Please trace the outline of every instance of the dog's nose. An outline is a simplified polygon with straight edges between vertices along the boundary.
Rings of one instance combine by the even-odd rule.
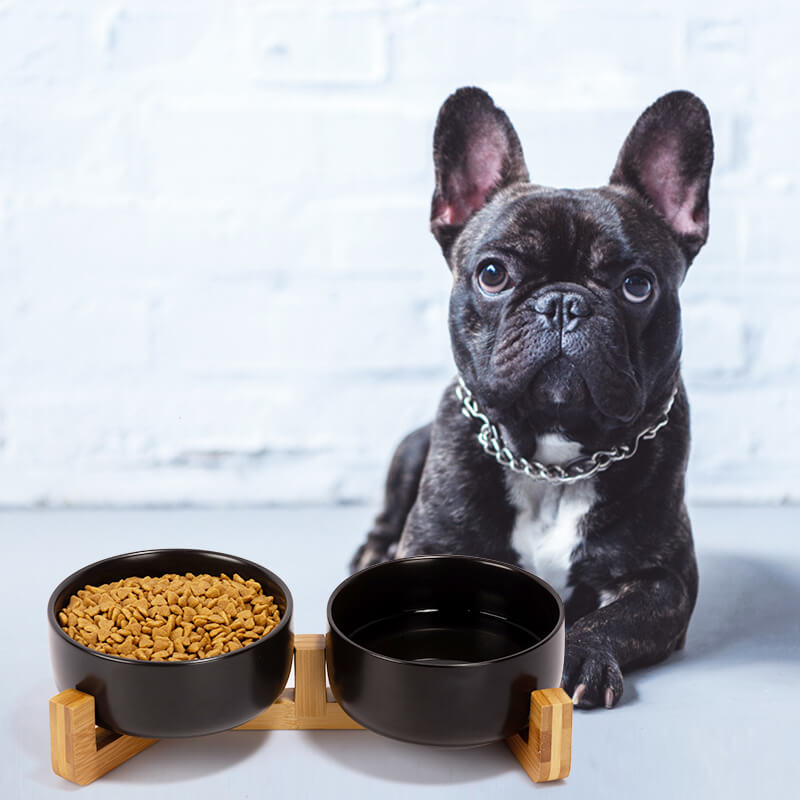
[[[561,315],[562,300],[563,296],[561,292],[549,292],[536,298],[534,302],[534,308],[536,312],[545,316],[553,321],[557,321]]]
[[[587,299],[577,293],[557,291],[549,291],[535,298],[533,306],[536,312],[546,317],[550,325],[554,327],[559,327],[563,330],[570,330],[577,326],[582,318],[591,316],[592,311]]]
[[[582,317],[589,317],[591,314],[591,308],[586,298],[578,294],[569,293],[564,295],[562,303],[562,312],[565,324],[569,320]]]

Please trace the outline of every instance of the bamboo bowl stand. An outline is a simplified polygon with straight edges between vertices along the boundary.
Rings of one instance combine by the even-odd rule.
[[[87,785],[158,741],[114,733],[96,724],[94,696],[73,689],[68,689],[51,698],[49,706],[52,767],[55,773],[74,783]],[[362,726],[349,717],[334,699],[326,685],[325,662],[325,639],[324,635],[295,635],[294,644],[295,688],[286,689],[278,700],[255,717],[233,730],[363,730]],[[571,759],[572,703],[562,688],[532,691],[528,735],[516,734],[506,740],[511,751],[534,783],[563,779],[569,774]]]

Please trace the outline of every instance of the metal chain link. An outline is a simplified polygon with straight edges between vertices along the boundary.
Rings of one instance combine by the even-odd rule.
[[[631,445],[622,445],[606,450],[600,450],[590,455],[576,459],[566,465],[546,464],[514,455],[504,442],[499,431],[483,411],[462,379],[459,375],[455,392],[462,405],[461,412],[466,418],[478,420],[481,424],[477,438],[483,449],[501,465],[536,480],[543,480],[556,484],[568,484],[587,479],[609,468],[613,463],[633,457],[637,452],[641,441],[653,439],[668,422],[668,416],[677,393],[677,387],[673,392],[658,421],[640,432]]]

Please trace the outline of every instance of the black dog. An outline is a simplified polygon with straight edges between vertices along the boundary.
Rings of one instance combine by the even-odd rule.
[[[568,629],[563,684],[578,706],[615,705],[623,692],[622,670],[661,661],[684,643],[697,592],[697,568],[684,497],[684,476],[689,444],[688,405],[680,374],[681,334],[678,289],[708,233],[708,190],[714,143],[704,103],[687,91],[666,94],[643,113],[624,143],[607,187],[583,190],[553,189],[530,184],[519,140],[505,113],[481,89],[463,88],[450,97],[439,112],[434,139],[435,182],[430,225],[454,276],[448,324],[460,379],[446,389],[433,424],[412,433],[399,445],[389,472],[384,510],[351,564],[355,570],[394,557],[436,553],[472,554],[518,564],[549,581],[565,599]]]

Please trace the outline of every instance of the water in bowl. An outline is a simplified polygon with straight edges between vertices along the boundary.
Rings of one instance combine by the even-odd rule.
[[[476,663],[506,657],[526,649],[540,641],[540,636],[524,627],[503,618],[482,612],[431,610],[410,611],[372,621],[350,634],[350,639],[369,650],[395,659],[440,664],[461,664]]]

